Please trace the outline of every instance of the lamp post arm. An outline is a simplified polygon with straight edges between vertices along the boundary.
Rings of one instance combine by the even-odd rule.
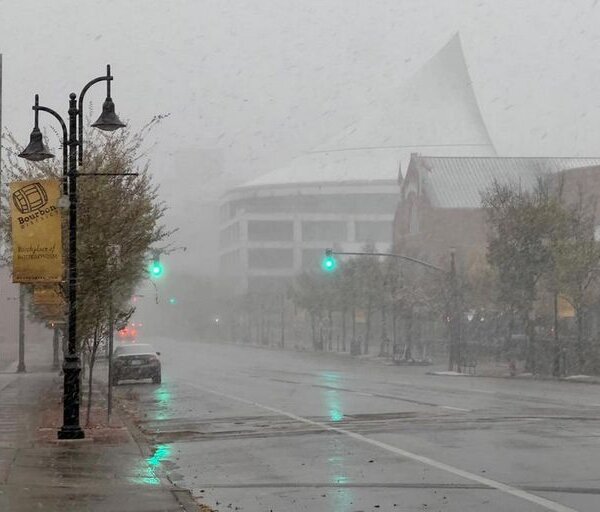
[[[90,81],[84,86],[79,95],[78,104],[78,140],[79,144],[78,155],[78,164],[81,165],[83,158],[83,101],[86,93],[91,86],[102,81],[107,81],[107,95],[110,96],[110,83],[113,79],[113,77],[110,73],[110,65],[107,65],[107,74],[104,76],[98,77]]]
[[[63,155],[63,178],[67,177],[67,167],[68,159],[67,155],[68,141],[68,134],[66,124],[62,117],[58,113],[52,109],[47,107],[36,104],[32,108],[36,113],[39,111],[43,111],[48,113],[55,117],[61,125],[63,137],[62,145]],[[37,101],[37,94],[36,99]]]

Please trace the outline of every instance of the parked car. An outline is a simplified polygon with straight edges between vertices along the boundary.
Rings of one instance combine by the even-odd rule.
[[[113,356],[112,384],[117,385],[120,380],[128,380],[151,379],[153,383],[161,383],[161,364],[159,358],[160,352],[156,352],[152,346],[148,344],[132,344],[120,345],[114,349]]]

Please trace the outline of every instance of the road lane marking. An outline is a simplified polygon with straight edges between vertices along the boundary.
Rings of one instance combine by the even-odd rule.
[[[187,381],[189,385],[203,391],[266,410],[292,419],[299,422],[318,427],[325,430],[345,435],[351,438],[426,465],[478,483],[543,507],[552,512],[579,512],[574,509],[514,487],[461,469],[428,457],[417,454],[354,432],[302,417],[289,412],[223,392],[218,391]]]
[[[465,412],[471,412],[471,410],[469,409],[462,408],[450,406],[441,405],[440,407],[445,409],[458,411]]]

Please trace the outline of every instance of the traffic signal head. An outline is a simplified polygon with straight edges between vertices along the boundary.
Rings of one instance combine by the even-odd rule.
[[[325,256],[323,259],[321,264],[323,271],[328,272],[335,272],[337,265],[337,261],[335,258],[331,249],[327,249],[325,252]]]
[[[151,278],[152,278],[156,279],[161,277],[162,276],[164,272],[164,268],[157,254],[155,254],[151,263],[149,267],[149,271]]]

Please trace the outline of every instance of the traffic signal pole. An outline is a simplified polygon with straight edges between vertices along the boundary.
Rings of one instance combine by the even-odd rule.
[[[400,259],[414,263],[444,274],[449,278],[451,291],[451,295],[449,307],[449,342],[448,353],[449,370],[452,371],[456,365],[458,371],[461,372],[460,359],[461,332],[460,327],[461,314],[459,304],[458,281],[457,283],[455,249],[450,248],[450,268],[446,269],[412,257],[396,253],[380,252],[358,252],[336,251],[329,248],[325,250],[325,257],[323,265],[324,270],[329,271],[336,269],[337,263],[333,257],[335,255],[365,256],[384,257],[391,257]],[[332,259],[334,263],[326,263]]]

